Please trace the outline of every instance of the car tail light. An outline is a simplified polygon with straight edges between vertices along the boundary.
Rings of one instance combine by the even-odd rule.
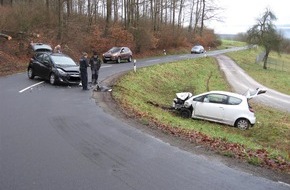
[[[249,106],[249,111],[253,112],[254,114],[254,109],[253,108]]]
[[[249,100],[247,100],[249,111],[254,113],[254,110],[249,103]]]

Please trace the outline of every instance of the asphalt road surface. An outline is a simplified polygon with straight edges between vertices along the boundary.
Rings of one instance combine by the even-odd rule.
[[[60,86],[53,86],[39,80],[29,80],[25,72],[0,78],[0,122],[0,190],[155,190],[202,190],[215,189],[242,190],[246,189],[257,190],[290,190],[290,185],[279,181],[274,181],[245,172],[237,168],[229,167],[217,159],[209,158],[202,155],[196,155],[173,146],[137,129],[105,112],[92,97],[92,91],[82,91],[80,87]],[[104,64],[101,69],[100,81],[116,73],[133,69],[133,63],[124,63],[120,64]],[[137,61],[137,68],[162,62],[166,62],[195,57],[190,55],[168,56]]]

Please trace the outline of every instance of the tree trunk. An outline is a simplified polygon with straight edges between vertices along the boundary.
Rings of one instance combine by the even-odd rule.
[[[191,32],[193,27],[192,28],[193,22],[193,17],[194,11],[193,13],[194,9],[194,4],[195,4],[193,0],[192,5],[190,11],[190,19],[189,23],[188,32]]]
[[[206,5],[205,0],[202,0],[202,9],[201,24],[199,34],[201,36],[202,36],[204,25],[205,13],[205,9]]]
[[[114,9],[114,22],[117,22],[118,20],[118,1],[116,0],[114,0],[113,11]]]
[[[181,27],[182,18],[182,14],[184,5],[184,0],[181,0],[180,3],[178,17],[178,27]]]
[[[71,17],[70,16],[72,9],[72,4],[71,0],[66,0],[67,4],[67,8],[66,6],[67,10],[67,17]]]
[[[200,0],[197,0],[196,4],[195,15],[194,31],[194,36],[197,32],[198,30],[198,25],[200,14]]]
[[[263,61],[264,61],[263,68],[263,69],[267,69],[267,62],[270,51],[271,50],[266,49],[266,51]]]
[[[176,0],[172,0],[172,24],[173,28],[175,24],[175,16],[176,4]]]
[[[58,0],[58,33],[57,38],[59,41],[62,37],[62,17],[61,19],[62,15],[62,0]]]
[[[112,16],[112,0],[107,0],[107,8],[106,6],[107,12],[106,20],[105,33],[104,31],[106,37],[108,35],[108,31],[109,29]]]

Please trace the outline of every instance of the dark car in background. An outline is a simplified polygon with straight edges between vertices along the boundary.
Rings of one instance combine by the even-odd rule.
[[[200,54],[205,52],[205,50],[203,46],[201,45],[196,45],[194,46],[193,46],[191,50],[191,54]]]
[[[110,49],[110,50],[103,54],[103,62],[105,63],[109,61],[113,61],[117,63],[119,63],[123,60],[130,62],[132,61],[132,51],[127,47],[114,47]]]
[[[51,46],[47,44],[41,43],[31,43],[28,48],[28,55],[32,56],[36,53],[43,52],[52,52],[53,50]]]
[[[35,53],[35,55],[31,58],[27,69],[28,75],[29,78],[32,79],[36,76],[49,81],[49,83],[53,85],[58,83],[73,84],[79,84],[80,82],[80,74],[79,67],[73,59],[68,56],[64,54],[58,53],[44,52],[40,52],[42,53]]]

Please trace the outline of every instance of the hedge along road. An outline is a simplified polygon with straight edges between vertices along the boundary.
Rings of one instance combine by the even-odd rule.
[[[0,189],[7,190],[55,189],[68,190],[88,190],[103,189],[133,190],[163,189],[170,190],[183,189],[234,189],[238,190],[251,189],[262,189],[289,190],[289,184],[264,178],[233,168],[229,167],[217,159],[191,153],[180,149],[162,141],[106,113],[92,97],[92,91],[83,91],[77,86],[53,86],[39,80],[29,80],[25,72],[0,78],[1,93],[0,112]],[[115,74],[133,69],[133,63],[124,63],[120,64],[104,64],[100,71],[100,79],[103,80]],[[175,61],[180,59],[197,57],[202,55],[194,55],[167,56],[141,60],[137,62],[137,68],[163,62]]]

